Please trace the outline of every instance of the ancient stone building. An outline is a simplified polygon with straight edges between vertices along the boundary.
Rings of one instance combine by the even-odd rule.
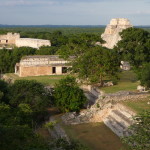
[[[4,48],[4,46],[13,45],[19,47],[23,47],[23,46],[35,48],[39,49],[41,46],[51,46],[51,42],[48,40],[39,39],[25,38],[20,38],[20,34],[18,33],[13,33],[15,34],[9,33],[5,34],[7,35],[0,35],[0,46],[1,44]]]
[[[5,35],[0,35],[0,44],[3,45],[11,45],[15,44],[16,40],[20,38],[20,34],[16,33],[12,34],[13,33],[8,33]]]
[[[59,75],[66,74],[68,72],[67,69],[72,66],[69,65],[69,64],[71,60],[73,60],[74,57],[72,56],[68,59],[70,60],[65,60],[61,58],[60,59],[58,55],[36,55],[32,56],[26,56],[21,59],[20,63],[17,63],[15,67],[15,74],[16,74],[21,77],[33,76],[50,75]]]
[[[128,19],[124,18],[115,18],[117,19],[113,19],[110,21],[110,25],[109,23],[106,28],[104,33],[101,35],[102,39],[106,41],[107,42],[101,45],[111,49],[121,40],[121,38],[119,34],[121,32],[125,29],[132,27],[133,27]]]

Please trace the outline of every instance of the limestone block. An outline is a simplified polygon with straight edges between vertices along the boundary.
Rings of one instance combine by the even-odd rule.
[[[137,90],[141,92],[145,91],[145,87],[140,85],[138,85],[137,88]]]
[[[113,86],[114,85],[112,81],[111,81],[104,83],[104,86],[109,87],[109,86]]]
[[[51,46],[51,44],[49,40],[36,39],[26,38],[19,38],[21,39],[16,39],[16,42],[15,43],[17,47],[21,47],[26,46],[34,48],[38,48],[37,49],[41,47],[42,46]]]
[[[121,63],[120,67],[122,70],[126,70],[126,71],[131,69],[130,63],[126,61],[121,61]]]

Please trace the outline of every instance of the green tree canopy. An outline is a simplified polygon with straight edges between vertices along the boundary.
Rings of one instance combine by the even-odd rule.
[[[146,62],[150,62],[150,33],[142,29],[136,28],[129,28],[120,33],[122,40],[118,42],[117,46],[114,48],[117,49],[120,53],[121,55],[123,60],[126,60],[130,62],[133,66],[137,67],[141,65]]]
[[[11,93],[11,97],[10,104],[15,107],[20,106],[18,105],[22,103],[29,104],[32,110],[37,111],[41,111],[47,107],[50,102],[51,101],[49,93],[47,93],[47,91],[42,84],[37,82],[38,81],[30,80],[16,80],[12,86],[10,87]]]
[[[150,63],[145,63],[147,64],[143,64],[143,67],[138,69],[138,75],[141,82],[141,85],[146,86],[144,87],[150,88]]]
[[[82,90],[78,87],[76,82],[75,79],[76,78],[70,77],[69,76],[64,79],[61,79],[59,83],[55,86],[54,97],[56,105],[61,111],[65,112],[74,111],[78,111],[82,108],[86,101],[86,98],[83,92],[83,90]]]
[[[79,78],[88,79],[88,81],[92,82],[93,83],[99,83],[102,85],[103,85],[103,81],[104,77],[109,76],[117,77],[117,73],[119,69],[119,65],[120,61],[116,51],[114,50],[107,49],[103,47],[98,46],[96,47],[95,47],[86,52],[84,55],[77,57],[73,63],[73,65],[72,69],[74,73],[78,73],[79,77]]]
[[[2,103],[2,102],[6,104],[10,103],[9,102],[8,94],[9,90],[8,84],[4,81],[2,80],[0,80],[0,103]]]
[[[40,48],[38,51],[37,49],[35,54],[38,55],[55,55],[56,51],[57,51],[57,47],[51,46],[44,46],[40,47]]]
[[[67,58],[71,55],[76,56],[82,55],[88,51],[90,49],[88,48],[95,47],[95,43],[98,41],[102,42],[101,43],[105,42],[100,38],[100,36],[93,34],[87,34],[83,33],[85,34],[75,35],[70,37],[67,44],[66,45],[62,45],[57,52],[59,54],[65,58]]]

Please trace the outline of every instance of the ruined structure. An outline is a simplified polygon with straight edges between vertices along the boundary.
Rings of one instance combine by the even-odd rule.
[[[128,19],[124,18],[115,18],[117,19],[113,19],[110,21],[110,25],[109,23],[106,28],[104,33],[101,36],[101,38],[105,41],[107,42],[103,44],[101,45],[111,49],[121,40],[121,38],[119,34],[121,32],[125,29],[132,27],[133,27]]]
[[[73,60],[74,57],[72,56],[68,59],[70,60],[65,60],[61,58],[60,59],[58,55],[36,55],[32,56],[26,56],[21,59],[20,63],[17,63],[15,67],[15,74],[19,75],[21,77],[33,76],[48,75],[59,75],[66,74],[68,70],[67,69],[72,66],[69,65],[69,64],[71,60]]]
[[[17,47],[21,47],[26,46],[39,49],[41,46],[51,46],[51,44],[49,40],[36,39],[26,38],[20,38],[18,39],[17,39],[15,44]]]
[[[0,45],[3,47],[7,46],[11,46],[13,45],[19,47],[23,47],[23,46],[35,48],[39,49],[41,46],[51,46],[51,44],[49,40],[38,39],[24,38],[20,38],[20,34],[18,33],[13,33],[15,34],[11,33],[7,33],[6,35],[0,35]]]
[[[0,44],[3,45],[14,45],[15,44],[17,39],[20,39],[20,34],[16,33],[12,34],[13,33],[8,33],[5,35],[0,35]]]
[[[131,69],[130,63],[126,61],[121,61],[120,69],[121,68],[123,70],[127,71]]]

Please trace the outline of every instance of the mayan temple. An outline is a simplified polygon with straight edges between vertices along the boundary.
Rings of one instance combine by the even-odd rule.
[[[125,18],[114,18],[116,19],[112,19],[110,22],[110,24],[108,24],[106,28],[104,33],[101,35],[102,39],[106,41],[106,43],[102,45],[104,46],[111,49],[121,40],[121,38],[119,34],[123,30],[128,28],[133,27],[129,20]]]

